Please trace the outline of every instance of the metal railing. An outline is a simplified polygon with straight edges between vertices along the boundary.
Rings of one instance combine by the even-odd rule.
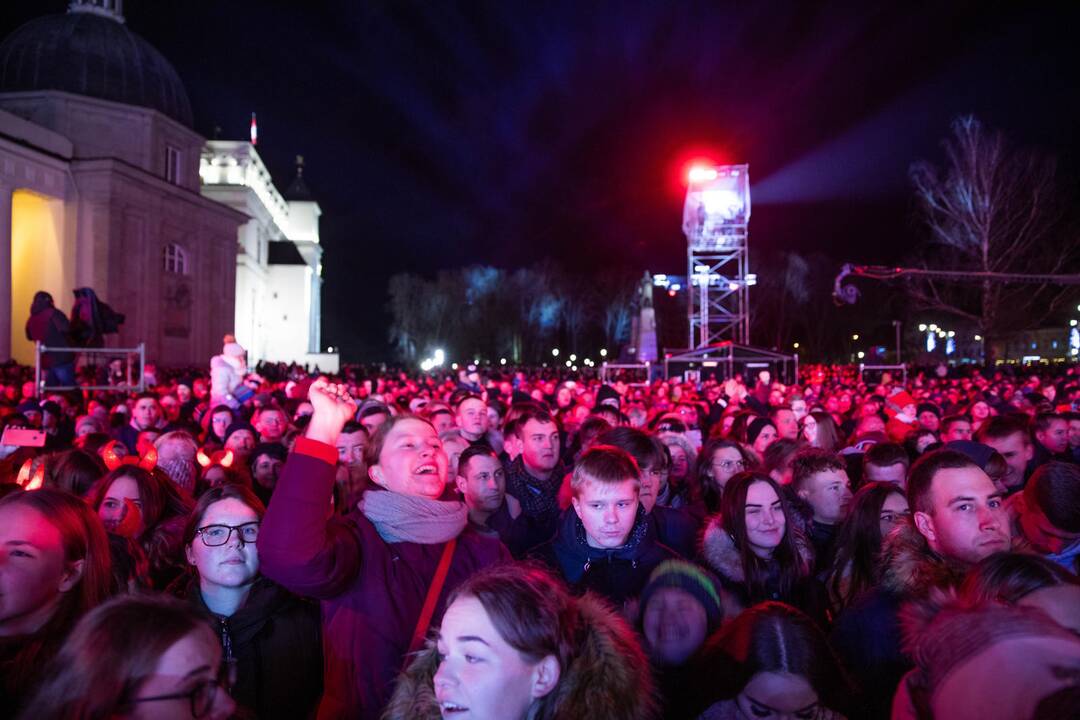
[[[116,390],[120,389],[141,392],[145,389],[145,343],[139,343],[135,348],[108,348],[62,347],[47,346],[41,343],[35,343],[35,385],[40,395],[46,391],[85,390]],[[126,382],[122,385],[101,385],[47,386],[45,378],[47,371],[42,368],[42,354],[53,352],[64,352],[82,355],[102,355],[123,358],[125,365]],[[137,377],[133,379],[132,360],[136,356],[138,361]]]
[[[863,380],[863,375],[865,371],[872,371],[891,372],[900,371],[902,374],[902,381],[906,386],[908,373],[908,368],[907,364],[888,365],[871,365],[859,363],[859,378],[861,383]]]

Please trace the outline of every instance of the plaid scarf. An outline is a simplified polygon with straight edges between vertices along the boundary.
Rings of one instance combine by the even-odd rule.
[[[519,501],[525,515],[531,518],[550,518],[561,514],[557,499],[558,492],[566,471],[560,459],[547,480],[539,480],[529,474],[524,465],[523,458],[519,455],[506,469],[506,492]]]

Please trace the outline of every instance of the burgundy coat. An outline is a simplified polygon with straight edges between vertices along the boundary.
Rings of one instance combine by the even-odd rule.
[[[324,694],[319,710],[318,719],[351,718],[377,720],[392,694],[394,681],[405,662],[405,654],[445,544],[387,543],[378,534],[373,524],[357,511],[344,518],[333,515],[330,505],[337,457],[335,447],[300,437],[283,469],[261,527],[258,545],[262,573],[297,594],[321,600],[324,662]],[[435,627],[440,622],[448,593],[474,572],[489,565],[512,559],[503,544],[467,528],[461,535],[432,621]]]

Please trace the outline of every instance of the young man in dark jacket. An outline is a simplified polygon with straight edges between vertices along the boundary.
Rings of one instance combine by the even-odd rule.
[[[913,664],[902,652],[899,619],[901,605],[925,598],[932,589],[959,585],[971,565],[996,552],[1010,550],[1011,542],[1003,496],[989,477],[969,457],[953,450],[939,450],[924,455],[912,466],[908,481],[907,497],[913,514],[912,521],[896,527],[884,540],[881,557],[881,579],[878,585],[857,598],[838,618],[832,634],[832,644],[863,690],[865,706],[859,717],[888,719],[891,711],[891,700],[901,679]]]
[[[576,593],[592,591],[611,601],[618,607],[639,595],[653,569],[663,560],[680,557],[677,553],[657,541],[654,524],[650,522],[639,501],[640,475],[637,465],[628,453],[614,446],[598,445],[582,455],[572,475],[572,507],[563,514],[555,537],[532,551],[531,556],[544,561],[559,572]]]
[[[30,316],[26,324],[26,336],[28,340],[52,347],[64,347],[70,345],[70,328],[68,318],[55,307],[53,297],[48,292],[40,291],[35,294],[30,311]],[[46,371],[46,385],[51,386],[72,386],[76,385],[74,372],[75,354],[68,352],[47,352],[42,355],[42,366]]]

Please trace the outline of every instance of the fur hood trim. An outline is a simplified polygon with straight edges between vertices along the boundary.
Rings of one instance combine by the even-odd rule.
[[[881,555],[881,585],[892,593],[910,598],[924,597],[931,588],[945,588],[959,586],[968,570],[967,564],[941,556],[932,550],[924,536],[918,532],[912,523],[908,522],[897,527],[884,539]]]
[[[701,542],[701,554],[712,570],[730,581],[738,583],[745,582],[746,578],[741,555],[736,547],[733,539],[723,527],[720,515],[715,513],[706,523]],[[793,528],[797,547],[803,563],[804,574],[808,574],[814,563],[814,554],[812,545],[807,541],[803,533]]]
[[[578,599],[584,631],[575,657],[564,671],[548,705],[549,711],[537,716],[537,720],[577,720],[581,718],[604,718],[612,720],[650,720],[658,715],[649,663],[632,628],[601,599],[591,594]],[[383,720],[438,720],[442,717],[434,692],[433,679],[439,663],[434,644],[429,642],[400,676],[392,698],[383,716]]]

